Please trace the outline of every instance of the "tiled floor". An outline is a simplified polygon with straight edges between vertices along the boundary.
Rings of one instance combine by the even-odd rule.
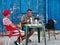
[[[56,34],[56,39],[57,37],[56,41],[52,35],[50,41],[48,40],[48,36],[46,34],[46,37],[47,45],[60,45],[60,34],[58,34],[57,36]],[[38,39],[37,34],[34,34],[29,38],[33,41],[27,44],[30,45],[44,45],[44,38],[43,40],[41,36],[41,41],[42,42],[38,43]],[[8,37],[6,36],[0,36],[0,45],[6,45],[7,45],[8,39]],[[14,42],[17,38],[18,37],[12,37],[10,43],[10,45],[15,45]],[[23,43],[23,45],[25,45],[25,40],[21,43]],[[6,43],[7,44],[5,44],[5,43]]]

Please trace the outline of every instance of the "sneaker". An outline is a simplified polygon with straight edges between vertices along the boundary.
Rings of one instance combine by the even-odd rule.
[[[21,43],[19,44],[16,40],[15,43],[14,41],[15,45],[23,45],[23,43]]]
[[[17,41],[13,42],[16,44],[14,45],[18,45]]]
[[[28,40],[29,43],[33,41],[29,39]]]

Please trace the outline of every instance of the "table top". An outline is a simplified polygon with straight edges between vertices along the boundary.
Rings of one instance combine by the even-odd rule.
[[[28,27],[32,26],[39,27],[41,27],[45,24],[23,24],[26,26],[30,26]]]

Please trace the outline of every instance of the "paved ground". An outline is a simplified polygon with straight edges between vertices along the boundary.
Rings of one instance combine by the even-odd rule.
[[[51,37],[50,42],[48,39],[48,35],[46,35],[46,37],[47,45],[60,45],[60,34],[56,35],[57,39],[55,41],[54,36],[52,36]],[[44,38],[43,40],[41,36],[40,39],[41,37],[41,41],[42,42],[38,43],[38,38],[36,33],[34,34],[30,37],[32,41],[33,42],[28,43],[28,45],[44,45]],[[8,37],[6,36],[0,36],[0,45],[1,45],[7,45],[8,39]],[[12,37],[10,43],[10,45],[15,45],[14,42],[17,38],[18,37]],[[23,42],[23,45],[25,45],[25,39]],[[5,44],[5,43],[6,43],[7,44]]]

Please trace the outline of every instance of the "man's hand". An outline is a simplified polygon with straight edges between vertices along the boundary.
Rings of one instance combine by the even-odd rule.
[[[27,20],[22,21],[22,24],[30,23],[29,22],[28,18]]]

